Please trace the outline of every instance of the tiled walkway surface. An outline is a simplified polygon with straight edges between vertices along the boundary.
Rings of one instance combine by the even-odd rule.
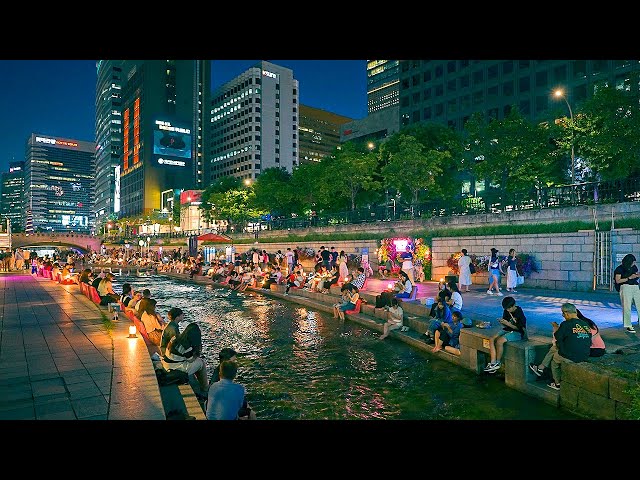
[[[0,420],[61,420],[84,419],[95,420],[118,419],[165,419],[164,411],[153,367],[143,339],[128,339],[128,321],[117,321],[110,333],[104,326],[102,313],[107,313],[82,295],[77,285],[63,286],[49,280],[25,274],[8,273],[0,275]]]

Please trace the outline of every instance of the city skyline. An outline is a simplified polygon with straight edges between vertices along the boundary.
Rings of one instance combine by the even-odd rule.
[[[95,60],[1,60],[0,65],[0,103],[3,114],[0,118],[0,130],[3,141],[0,150],[0,172],[8,171],[10,161],[24,161],[25,143],[32,133],[85,141],[95,141],[95,103],[96,71]],[[300,83],[301,103],[309,106],[356,119],[364,118],[367,113],[366,74],[366,60],[267,60],[273,63],[293,70],[294,76]],[[227,82],[259,62],[259,60],[212,60],[212,90]]]

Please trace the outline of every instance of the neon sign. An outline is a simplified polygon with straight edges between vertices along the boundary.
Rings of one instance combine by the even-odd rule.
[[[44,137],[40,137],[36,136],[35,139],[36,142],[49,144],[53,145],[57,145],[73,147],[77,147],[79,145],[75,142],[71,142],[63,140],[56,139]]]

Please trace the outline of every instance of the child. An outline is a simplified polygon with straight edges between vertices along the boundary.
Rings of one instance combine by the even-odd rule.
[[[435,345],[433,349],[434,353],[443,349],[447,352],[459,356],[460,354],[459,336],[462,325],[463,316],[460,311],[453,311],[452,316],[453,324],[443,323],[435,332]]]
[[[501,360],[505,343],[509,341],[525,340],[527,336],[526,331],[526,318],[521,308],[516,303],[513,297],[507,296],[502,300],[503,312],[503,316],[497,320],[504,326],[502,331],[490,339],[490,361],[483,370],[488,373],[495,373],[501,366]]]

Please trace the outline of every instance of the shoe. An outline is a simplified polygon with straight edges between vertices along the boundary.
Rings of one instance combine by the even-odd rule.
[[[487,290],[487,294],[489,295],[493,295],[493,292],[491,290]]]
[[[151,356],[151,358],[153,361],[157,361],[161,360],[161,358],[157,352],[153,352],[155,353]]]
[[[547,386],[555,390],[560,390],[560,384],[552,381],[553,382],[548,383]]]
[[[517,293],[517,292],[514,288],[513,291],[512,289],[510,293]]]
[[[501,296],[503,296],[503,293],[500,291],[499,290],[496,294],[496,295]]]
[[[485,366],[484,371],[490,373],[492,373],[496,371],[500,368],[501,364],[500,362],[491,363],[491,362]]]
[[[542,375],[542,373],[539,369],[538,366],[533,363],[531,363],[530,362],[529,367],[533,372],[533,373],[539,377],[543,376]]]
[[[633,326],[629,326],[631,327],[625,327],[625,330],[630,333],[636,333],[636,331]]]
[[[289,294],[285,292],[284,295],[286,296],[290,295]]]

